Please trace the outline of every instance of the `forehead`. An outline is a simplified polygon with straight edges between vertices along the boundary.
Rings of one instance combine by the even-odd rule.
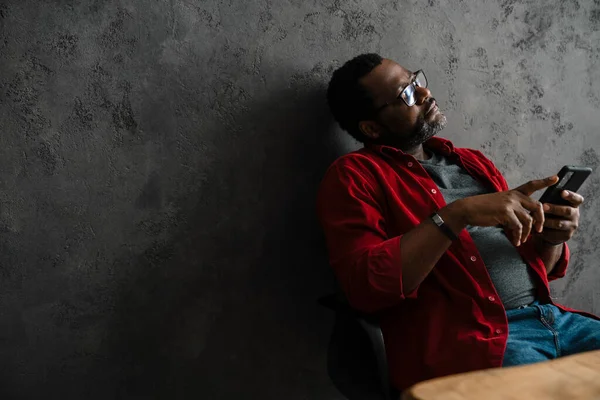
[[[388,98],[390,94],[395,95],[400,87],[409,84],[413,73],[390,59],[384,59],[381,64],[374,68],[371,72],[360,79],[360,83],[367,89],[374,99],[381,98]]]

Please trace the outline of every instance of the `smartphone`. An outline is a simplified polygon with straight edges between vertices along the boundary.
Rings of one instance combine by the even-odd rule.
[[[571,205],[568,201],[561,197],[562,190],[566,190],[572,192],[577,192],[581,186],[591,173],[592,169],[588,167],[569,166],[565,166],[558,172],[559,181],[555,184],[547,188],[540,198],[539,201],[543,203],[549,203],[559,205]]]

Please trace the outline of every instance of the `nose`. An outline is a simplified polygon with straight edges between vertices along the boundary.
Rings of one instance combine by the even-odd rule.
[[[427,99],[431,97],[431,93],[429,89],[425,87],[421,87],[417,86],[415,88],[415,92],[416,102],[418,105],[422,105]]]

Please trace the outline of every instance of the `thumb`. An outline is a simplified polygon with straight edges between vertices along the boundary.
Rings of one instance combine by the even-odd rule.
[[[543,179],[532,180],[514,189],[520,192],[527,196],[531,195],[535,192],[542,189],[549,187],[558,182],[558,175],[554,175]]]

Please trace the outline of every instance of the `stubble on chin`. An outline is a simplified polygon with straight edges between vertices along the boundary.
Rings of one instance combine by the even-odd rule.
[[[414,148],[422,144],[437,134],[446,126],[447,120],[445,115],[440,112],[439,117],[432,121],[431,122],[425,121],[424,117],[420,116],[418,121],[412,134],[405,142],[402,147],[408,149]]]

